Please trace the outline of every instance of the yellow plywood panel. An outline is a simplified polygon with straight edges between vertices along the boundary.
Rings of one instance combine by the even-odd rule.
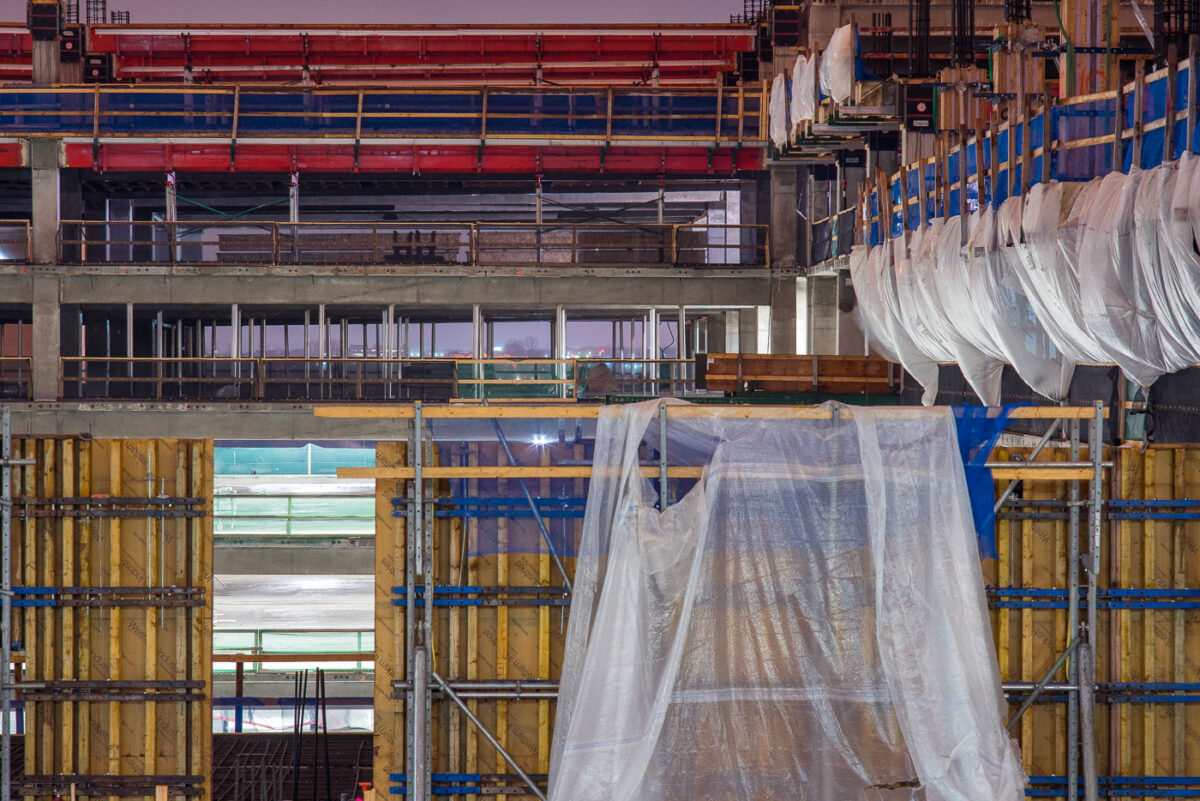
[[[61,590],[54,606],[24,609],[16,621],[26,647],[26,680],[69,682],[63,689],[28,702],[26,747],[26,775],[31,782],[42,776],[55,776],[59,786],[74,782],[79,795],[111,794],[153,796],[153,776],[196,777],[205,793],[211,768],[212,441],[26,439],[21,449],[38,463],[24,470],[16,495],[27,500],[17,508],[23,518],[16,585],[100,588],[91,592]],[[112,681],[136,682],[138,686],[121,688],[125,694],[153,694],[149,682],[179,683],[161,689],[174,697],[112,697]],[[195,603],[181,604],[171,588],[197,588]],[[170,792],[181,798],[179,782],[168,782]],[[81,776],[101,776],[105,785],[92,784]],[[49,794],[39,788],[31,797]]]

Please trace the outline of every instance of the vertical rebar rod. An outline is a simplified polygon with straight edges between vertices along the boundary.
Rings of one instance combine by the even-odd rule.
[[[1067,629],[1069,638],[1078,638],[1080,633],[1079,618],[1080,536],[1080,512],[1078,503],[1080,496],[1080,483],[1077,479],[1069,482],[1069,557],[1068,624]],[[1068,693],[1068,743],[1067,764],[1068,786],[1067,797],[1073,799],[1078,798],[1079,746],[1079,694],[1077,689]],[[1080,420],[1074,418],[1068,422],[1070,437],[1070,460],[1078,463],[1080,456]],[[1079,658],[1073,653],[1068,663],[1068,682],[1075,687],[1079,688]]]
[[[1090,491],[1089,520],[1089,543],[1087,565],[1087,633],[1086,652],[1081,654],[1079,673],[1083,767],[1086,801],[1097,801],[1098,797],[1094,712],[1094,690],[1096,681],[1094,647],[1097,630],[1097,583],[1100,567],[1100,559],[1103,494],[1103,462],[1102,451],[1104,412],[1104,403],[1097,400],[1089,440],[1089,456],[1093,469]]]
[[[12,456],[11,419],[10,409],[4,408],[0,418],[0,649],[3,661],[3,672],[0,676],[0,778],[0,799],[7,801],[12,798],[11,791],[11,637],[12,586],[11,575],[11,506],[12,494],[10,461]]]

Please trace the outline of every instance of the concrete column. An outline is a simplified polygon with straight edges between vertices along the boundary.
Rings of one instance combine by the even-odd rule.
[[[772,276],[770,329],[770,348],[773,353],[795,353],[797,345],[796,336],[796,287],[795,272],[798,262],[797,255],[799,221],[796,209],[798,199],[797,186],[797,168],[793,166],[772,166],[770,170],[770,235]]]
[[[837,353],[844,355],[868,355],[866,337],[860,326],[855,307],[856,301],[849,271],[840,271],[837,278],[839,288],[838,309]]]
[[[753,307],[738,309],[737,315],[738,337],[738,353],[753,354],[758,352],[758,307]]]
[[[706,314],[707,322],[707,353],[727,353],[726,312],[712,311]]]
[[[814,354],[836,354],[838,349],[838,292],[837,277],[824,275],[822,276],[810,276],[807,280],[810,352]]]
[[[32,334],[32,383],[33,399],[37,401],[52,401],[58,399],[61,348],[60,297],[60,284],[58,276],[46,275],[33,275]]]
[[[797,197],[797,167],[784,165],[770,167],[770,237],[771,265],[772,269],[794,269],[797,265],[798,217],[796,213]]]
[[[484,327],[484,322],[480,306],[476,303],[472,308],[472,345],[473,357],[477,359],[489,357],[491,354],[485,353],[484,348],[485,334]]]
[[[61,82],[60,75],[60,46],[58,38],[50,41],[37,40],[32,42],[32,66],[33,70],[32,79],[33,84],[44,86]]]
[[[771,290],[770,319],[770,352],[777,354],[793,354],[797,352],[797,304],[798,300],[797,283],[798,279],[795,275],[784,274],[772,277]]]
[[[36,264],[52,264],[58,261],[57,235],[60,216],[60,171],[58,158],[59,146],[54,139],[30,139],[28,145],[31,169],[32,199],[31,231],[32,237],[32,261]]]

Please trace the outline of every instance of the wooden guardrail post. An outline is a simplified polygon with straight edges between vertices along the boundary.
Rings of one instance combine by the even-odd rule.
[[[1123,140],[1124,118],[1124,95],[1123,83],[1118,79],[1116,89],[1113,124],[1111,163],[1110,167],[1112,172],[1121,172],[1123,167]]]
[[[1186,139],[1185,152],[1193,152],[1195,148],[1195,141],[1197,118],[1198,88],[1200,81],[1200,40],[1200,33],[1193,33],[1189,36],[1188,45],[1188,58],[1189,66],[1186,96],[1186,114],[1185,133]]]
[[[1142,151],[1145,84],[1145,61],[1139,58],[1135,63],[1133,126],[1133,132],[1131,162],[1132,167],[1140,168]]]
[[[1044,95],[1043,119],[1042,123],[1043,131],[1043,150],[1041,170],[1041,179],[1043,183],[1049,183],[1052,179],[1052,169],[1053,147],[1055,136],[1055,129],[1053,124],[1055,104],[1055,99],[1052,93],[1047,91]]]
[[[1177,119],[1177,108],[1175,102],[1175,87],[1178,62],[1178,52],[1177,45],[1173,42],[1168,45],[1167,58],[1167,74],[1165,98],[1163,162],[1172,160],[1174,156],[1175,126]]]

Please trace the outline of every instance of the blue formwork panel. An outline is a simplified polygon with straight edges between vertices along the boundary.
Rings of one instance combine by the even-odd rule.
[[[93,125],[93,94],[80,92],[52,92],[6,91],[0,93],[0,131],[16,133],[58,133],[91,132]]]
[[[238,128],[239,136],[254,135],[291,135],[304,134],[327,135],[353,135],[356,129],[357,96],[348,94],[269,93],[242,93],[239,100]]]
[[[228,92],[161,92],[147,93],[125,92],[104,92],[99,95],[100,111],[98,129],[101,134],[158,135],[181,134],[229,134],[233,125],[234,95]]]
[[[488,134],[521,135],[582,135],[603,137],[606,131],[607,99],[604,93],[560,94],[526,93],[488,94]]]

